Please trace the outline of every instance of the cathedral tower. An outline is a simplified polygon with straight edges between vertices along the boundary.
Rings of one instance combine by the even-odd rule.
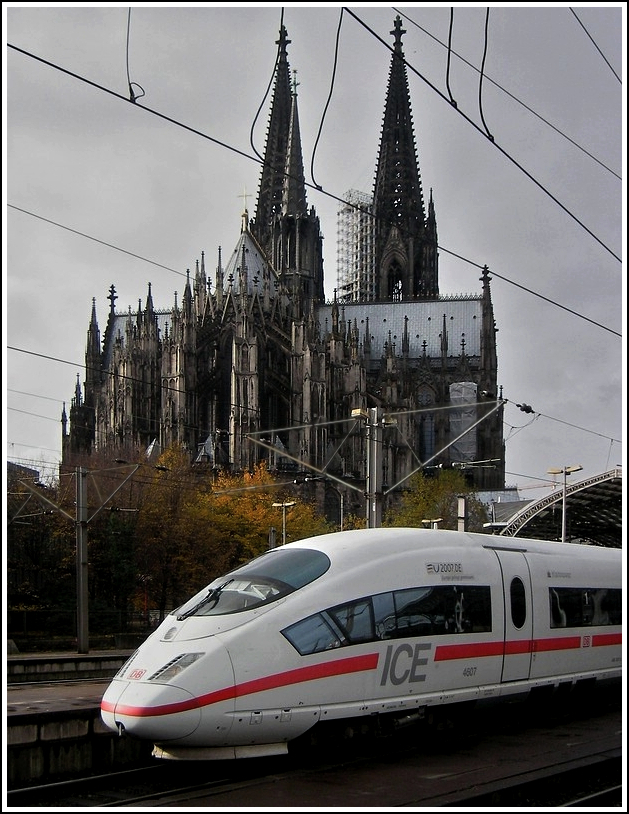
[[[438,295],[437,244],[436,220],[431,196],[426,216],[417,158],[406,67],[402,49],[402,19],[397,15],[392,33],[394,41],[375,181],[373,209],[375,224],[375,299],[395,301],[418,299],[435,299]]]
[[[282,25],[279,37],[274,90],[269,122],[255,218],[250,224],[250,231],[262,248],[268,260],[288,289],[295,303],[300,305],[302,313],[310,310],[310,304],[324,301],[323,252],[319,220],[314,209],[307,206],[297,100],[297,80],[291,77],[286,48],[289,43],[286,30]]]
[[[497,489],[504,485],[504,455],[501,410],[485,394],[498,394],[496,336],[488,270],[484,270],[482,295],[439,296],[436,217],[432,194],[424,201],[418,167],[407,77],[401,42],[403,32],[399,15],[392,30],[394,41],[371,208],[361,204],[363,251],[352,256],[351,269],[358,275],[342,301],[324,302],[323,239],[317,214],[307,203],[298,108],[297,82],[288,65],[286,29],[282,26],[277,44],[274,84],[254,220],[243,211],[239,238],[225,265],[220,247],[213,284],[206,274],[204,254],[186,280],[182,300],[169,309],[155,309],[151,284],[144,305],[117,312],[115,288],[110,286],[110,309],[101,347],[94,303],[87,335],[85,391],[77,380],[70,411],[70,432],[63,409],[63,465],[72,466],[73,457],[98,451],[105,456],[132,460],[174,443],[180,443],[194,461],[235,471],[247,471],[261,461],[285,473],[322,472],[348,487],[338,495],[349,512],[360,513],[365,494],[367,453],[364,433],[347,433],[352,411],[374,409],[398,419],[382,428],[381,460],[382,482],[394,498],[418,466],[463,466],[478,487]],[[474,461],[495,460],[496,468],[474,468]],[[320,479],[326,502],[331,489]]]

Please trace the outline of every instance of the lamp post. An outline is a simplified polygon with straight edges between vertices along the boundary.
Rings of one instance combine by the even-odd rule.
[[[282,545],[286,545],[286,509],[295,505],[296,505],[296,501],[290,501],[292,502],[272,503],[273,507],[282,508]]]
[[[570,466],[565,466],[562,468],[552,468],[546,471],[552,475],[563,474],[563,487],[562,510],[562,534],[561,541],[566,543],[566,507],[567,485],[567,475],[574,473],[583,469],[582,465],[574,465]]]

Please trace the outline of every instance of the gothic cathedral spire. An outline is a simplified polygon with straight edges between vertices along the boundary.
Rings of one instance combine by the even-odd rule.
[[[282,201],[292,106],[291,77],[287,57],[287,45],[291,42],[288,38],[286,28],[282,26],[279,39],[275,42],[278,46],[275,73],[275,82],[266,140],[264,159],[261,173],[255,219],[250,222],[250,229],[262,247],[267,251],[271,238],[271,232],[274,216],[281,214]]]
[[[287,148],[282,201],[282,215],[303,216],[307,215],[307,207],[305,191],[305,183],[298,112],[297,107],[297,83],[296,78],[297,70],[294,74],[289,131],[287,142]]]
[[[431,197],[427,222],[417,158],[406,67],[402,49],[402,36],[405,32],[402,28],[401,18],[397,15],[392,33],[394,40],[374,190],[376,299],[398,301],[416,299],[434,299],[439,295],[438,286],[436,221]]]
[[[267,259],[289,291],[296,313],[304,314],[310,310],[310,304],[324,301],[323,267],[323,238],[321,234],[319,221],[313,206],[308,211],[297,103],[297,81],[291,78],[286,49],[289,42],[286,29],[281,26],[275,72],[275,82],[255,217],[248,227],[263,250]]]

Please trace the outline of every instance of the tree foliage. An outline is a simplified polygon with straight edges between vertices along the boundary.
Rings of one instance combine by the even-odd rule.
[[[475,495],[461,471],[453,470],[440,470],[437,476],[428,476],[422,470],[409,478],[409,488],[404,493],[399,503],[389,511],[383,521],[383,525],[401,527],[422,527],[425,521],[438,520],[438,528],[456,530],[458,527],[458,497],[465,496],[467,506],[467,530],[472,531],[483,531],[483,524],[487,518],[485,508]]]
[[[153,464],[139,458],[135,463],[89,469],[89,523],[88,527],[90,626],[113,610],[120,618],[157,609],[161,618],[216,578],[264,552],[271,543],[270,531],[274,528],[276,545],[282,545],[284,518],[287,542],[336,531],[339,521],[327,522],[315,499],[323,505],[323,492],[305,494],[261,464],[252,471],[238,474],[195,466],[184,448],[172,446]],[[57,486],[46,490],[49,499],[64,512],[46,511],[35,500],[33,516],[8,524],[8,608],[55,609],[76,607],[75,525],[70,521],[76,510],[76,471],[63,472]],[[469,530],[482,530],[486,512],[459,471],[443,470],[433,478],[421,472],[410,478],[407,491],[385,516],[383,526],[423,526],[423,521],[439,519],[439,528],[457,529],[459,495],[466,495]],[[343,529],[365,527],[365,517],[345,513]],[[28,495],[18,488],[11,496],[17,508],[24,506]]]
[[[250,472],[239,475],[222,472],[215,476],[206,470],[193,470],[183,449],[171,448],[158,460],[158,467],[147,475],[137,525],[136,551],[138,572],[141,576],[136,602],[149,595],[152,607],[158,607],[161,615],[180,604],[213,579],[260,554],[268,548],[270,528],[276,528],[276,542],[281,544],[282,510],[272,504],[280,502],[296,502],[286,512],[286,537],[288,542],[332,530],[313,505],[299,500],[291,493],[284,491],[263,463]]]
[[[71,522],[51,508],[59,498],[59,489],[53,486],[45,487],[42,493],[47,502],[40,500],[17,480],[11,482],[7,508],[6,555],[7,595],[9,608],[45,610],[55,608],[72,608],[75,602],[74,576],[75,568],[75,532]]]

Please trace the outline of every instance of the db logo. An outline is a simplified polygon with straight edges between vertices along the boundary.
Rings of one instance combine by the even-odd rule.
[[[587,635],[582,637],[582,647],[591,647],[591,636]]]
[[[142,678],[146,671],[147,670],[141,669],[135,669],[130,672],[128,678],[131,680],[137,680]]]

